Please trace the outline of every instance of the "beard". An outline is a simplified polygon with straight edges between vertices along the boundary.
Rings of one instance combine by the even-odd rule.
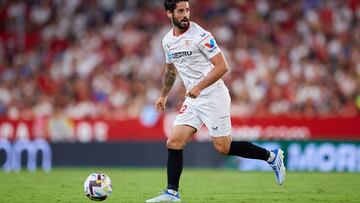
[[[180,20],[176,20],[173,16],[172,19],[172,21],[174,25],[175,26],[181,30],[185,30],[189,28],[190,24],[190,22],[188,18],[184,17],[184,18]]]

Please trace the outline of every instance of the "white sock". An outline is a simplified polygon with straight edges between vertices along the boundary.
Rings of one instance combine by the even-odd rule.
[[[171,189],[167,189],[167,192],[175,196],[176,196],[178,192],[174,190]]]
[[[270,155],[268,159],[267,160],[268,163],[272,162],[275,158],[275,153],[271,151],[270,150]]]

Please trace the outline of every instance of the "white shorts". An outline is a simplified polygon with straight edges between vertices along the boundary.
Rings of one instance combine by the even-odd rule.
[[[199,130],[204,123],[208,127],[209,133],[212,137],[218,137],[231,135],[231,128],[230,107],[231,99],[228,90],[225,85],[221,85],[209,93],[211,94],[206,95],[202,95],[194,99],[187,97],[184,102],[182,106],[178,115],[177,115],[173,125],[188,125],[193,127]]]

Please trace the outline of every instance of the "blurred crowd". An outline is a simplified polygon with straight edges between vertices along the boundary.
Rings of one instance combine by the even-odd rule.
[[[165,14],[162,0],[0,0],[0,117],[19,118],[25,119],[51,116],[59,114],[74,118],[96,117],[117,119],[138,117],[144,115],[155,115],[153,105],[159,95],[163,80],[164,58],[161,41],[163,36],[171,27],[171,23]],[[191,0],[191,19],[212,32],[225,55],[231,69],[224,78],[232,97],[232,112],[234,116],[249,117],[271,117],[276,116],[299,117],[355,117],[360,115],[360,2],[355,0]],[[183,100],[184,90],[179,78],[169,96],[167,110],[178,111]]]

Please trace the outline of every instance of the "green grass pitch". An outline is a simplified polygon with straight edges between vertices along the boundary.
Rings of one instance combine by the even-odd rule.
[[[280,203],[301,203],[310,202],[333,203],[360,202],[360,174],[352,173],[310,173],[288,172],[286,181],[283,186],[277,186],[272,172],[243,172],[235,170],[215,169],[196,169],[184,168],[180,191],[182,202],[201,203],[267,203],[271,202]],[[110,176],[113,186],[113,195],[103,202],[110,203],[123,203],[142,202],[158,194],[166,186],[166,169],[102,168],[55,168],[51,173],[45,173],[40,171],[32,173],[23,171],[18,173],[6,173],[0,172],[0,191],[1,197],[0,202],[9,203],[25,202],[30,203],[48,202],[75,203],[88,203],[93,202],[84,195],[83,188],[83,182],[88,175],[93,172],[104,172]]]

